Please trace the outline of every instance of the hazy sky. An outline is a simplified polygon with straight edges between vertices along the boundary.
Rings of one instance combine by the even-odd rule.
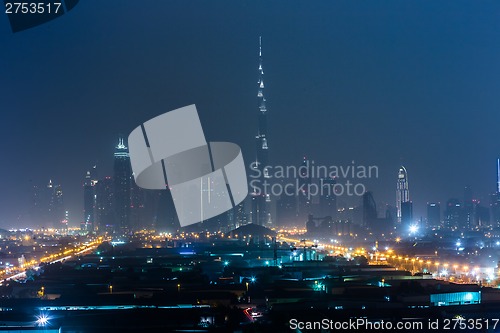
[[[500,155],[500,1],[292,1],[173,1],[83,0],[71,11],[48,24],[13,34],[5,14],[0,14],[0,137],[2,185],[0,189],[0,226],[15,227],[25,220],[31,184],[44,184],[50,179],[62,185],[72,224],[76,225],[82,218],[83,195],[82,182],[85,171],[98,161],[101,176],[111,175],[113,151],[120,133],[127,135],[139,124],[166,111],[196,103],[208,141],[233,141],[241,146],[247,163],[253,158],[257,119],[258,36],[263,35],[265,80],[269,114],[270,158],[273,164],[299,164],[304,155],[322,164],[346,165],[352,162],[379,166],[380,178],[369,183],[376,200],[394,204],[398,166],[403,162],[409,173],[410,191],[417,217],[424,214],[426,201],[444,201],[452,196],[463,200],[463,187],[470,183],[476,196],[486,202],[495,185],[495,158]]]

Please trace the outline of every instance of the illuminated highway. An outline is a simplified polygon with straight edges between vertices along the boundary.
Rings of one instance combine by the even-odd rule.
[[[61,248],[59,251],[41,258],[37,261],[38,260],[32,260],[23,264],[19,266],[16,266],[0,271],[0,285],[7,281],[12,280],[22,279],[26,277],[26,272],[30,269],[39,270],[41,264],[51,264],[64,261],[73,257],[74,256],[82,255],[87,253],[95,249],[102,243],[103,239],[104,238],[100,237],[98,239],[91,242],[80,245],[73,248],[62,251]]]
[[[301,238],[281,237],[277,238],[279,241],[293,244],[299,251],[302,247],[309,249],[314,247],[318,252],[323,252],[329,255],[340,255],[349,259],[358,256],[365,256],[368,260],[370,265],[389,265],[399,269],[408,271],[413,274],[420,273],[426,273],[431,274],[433,278],[446,280],[457,283],[476,283],[484,285],[496,285],[495,281],[498,277],[497,267],[483,267],[471,265],[463,262],[449,262],[437,259],[435,256],[431,257],[422,257],[405,255],[404,253],[397,253],[389,247],[382,251],[376,248],[369,250],[361,247],[355,248],[350,248],[337,244],[322,243],[317,241],[306,240]]]

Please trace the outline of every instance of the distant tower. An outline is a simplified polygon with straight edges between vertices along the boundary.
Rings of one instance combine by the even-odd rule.
[[[252,202],[252,223],[265,226],[270,226],[272,222],[270,214],[270,197],[269,193],[264,193],[264,189],[263,182],[269,179],[268,171],[266,167],[268,166],[268,153],[269,147],[268,143],[267,120],[267,115],[266,100],[264,94],[264,77],[262,51],[262,38],[259,36],[259,65],[258,69],[259,73],[258,86],[258,91],[257,95],[259,108],[258,115],[258,132],[256,136],[256,154],[255,169],[258,170],[260,187],[258,188],[254,187],[251,194]]]
[[[84,182],[84,212],[83,221],[81,224],[81,231],[93,231],[95,222],[95,192],[94,183],[92,180],[91,172],[87,171]]]
[[[308,215],[312,214],[312,200],[311,195],[309,191],[312,183],[312,179],[311,164],[309,160],[304,156],[301,166],[299,168],[299,181],[298,204],[298,212],[299,218],[305,221],[308,219]]]
[[[113,211],[114,203],[114,180],[110,177],[106,177],[96,182],[95,187],[96,201],[96,222],[94,226],[94,230],[98,229],[99,233],[103,233],[107,231],[111,231],[114,227],[115,216]]]
[[[494,226],[498,228],[500,227],[500,158],[498,159],[497,160],[496,166],[497,182],[496,187],[496,191],[490,195],[490,205],[493,223]]]
[[[497,160],[497,188],[496,192],[499,193],[500,193],[500,158],[498,159]]]
[[[363,194],[362,200],[363,204],[363,226],[370,229],[373,228],[373,225],[376,221],[378,217],[376,204],[374,199],[373,196],[372,192],[368,191]]]
[[[335,221],[337,213],[337,204],[335,190],[334,192],[336,182],[335,178],[325,178],[320,180],[321,193],[320,200],[320,213],[322,217],[331,216]]]
[[[130,206],[131,178],[132,176],[130,160],[128,149],[124,142],[123,138],[120,138],[114,154],[114,209],[116,217],[115,221],[117,225],[115,225],[115,230],[119,230],[126,233],[130,228]]]
[[[427,206],[427,226],[428,228],[439,227],[441,224],[441,210],[440,203],[428,203]]]
[[[470,186],[465,186],[464,191],[463,213],[464,217],[463,221],[462,229],[469,229],[475,226],[475,217],[474,210],[475,206],[473,198],[473,194],[472,190]]]
[[[409,196],[408,177],[406,169],[404,166],[401,166],[399,170],[398,175],[396,195],[397,220],[398,225],[402,224],[401,223],[402,211],[402,203],[408,202],[410,201]]]
[[[48,209],[49,213],[49,226],[54,227],[59,229],[65,227],[61,223],[65,220],[65,213],[63,196],[62,185],[53,185],[52,181],[50,180],[47,186],[47,192],[49,196],[49,205]]]

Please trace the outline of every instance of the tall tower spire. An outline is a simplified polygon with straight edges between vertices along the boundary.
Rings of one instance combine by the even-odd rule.
[[[270,207],[270,195],[264,191],[267,188],[263,184],[269,177],[267,168],[268,164],[268,152],[269,148],[267,128],[267,115],[266,100],[264,92],[265,88],[264,79],[262,48],[262,38],[260,35],[259,40],[259,56],[257,97],[258,101],[258,129],[256,137],[256,162],[254,166],[259,175],[259,187],[254,186],[252,190],[252,223],[265,226],[270,226],[271,222],[269,205]]]

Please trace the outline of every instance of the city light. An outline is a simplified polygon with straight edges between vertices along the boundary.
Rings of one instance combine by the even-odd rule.
[[[47,326],[49,323],[49,317],[45,314],[40,314],[40,315],[36,317],[35,325],[36,324],[38,326]]]
[[[409,228],[410,233],[413,234],[417,233],[419,228],[418,227],[417,225],[411,225]]]

